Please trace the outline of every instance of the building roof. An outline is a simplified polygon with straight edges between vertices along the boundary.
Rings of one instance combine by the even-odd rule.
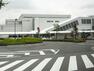
[[[54,17],[67,18],[71,18],[71,15],[67,15],[57,14],[23,14],[18,18],[22,19],[20,18],[28,18],[37,17],[35,18],[40,17],[48,17],[46,18],[52,17],[50,18]]]

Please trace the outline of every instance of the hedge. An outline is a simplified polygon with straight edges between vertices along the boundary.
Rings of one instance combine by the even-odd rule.
[[[21,44],[26,44],[39,43],[43,42],[41,38],[35,38],[29,37],[26,37],[22,38],[15,39],[9,38],[7,38],[0,40],[0,45],[8,45]]]

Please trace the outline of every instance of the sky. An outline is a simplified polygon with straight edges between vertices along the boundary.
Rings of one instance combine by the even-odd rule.
[[[94,0],[4,0],[4,2],[8,3],[4,8],[3,6],[1,10],[0,11],[0,24],[4,24],[6,19],[11,19],[20,18],[18,17],[22,14],[61,14],[68,15],[66,14],[73,16],[71,17],[86,16],[94,15]]]

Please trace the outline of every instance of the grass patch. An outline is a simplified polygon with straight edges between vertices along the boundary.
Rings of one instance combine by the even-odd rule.
[[[22,38],[18,38],[18,39],[6,38],[1,40],[0,38],[0,45],[10,45],[23,44],[30,44],[39,43],[43,42],[41,38],[35,38],[29,37],[26,37]]]

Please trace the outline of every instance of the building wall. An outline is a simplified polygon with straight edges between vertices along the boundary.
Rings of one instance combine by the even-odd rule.
[[[48,17],[46,16],[41,15],[43,16],[36,16],[32,15],[34,16],[30,15],[32,16],[24,15],[26,16],[23,15],[22,17],[18,19],[19,20],[15,22],[15,19],[6,20],[6,24],[2,27],[1,25],[1,33],[2,31],[5,32],[14,32],[15,30],[15,23],[16,25],[16,32],[29,32],[35,30],[37,30],[37,27],[39,27],[41,31],[50,27],[54,25],[52,24],[57,24],[69,19],[70,19],[70,17],[58,16],[51,16],[53,17],[49,16]],[[82,19],[91,19],[91,17],[77,17],[79,18],[75,18],[67,22],[62,24],[62,27],[65,23],[66,24],[70,23],[76,20],[79,22],[79,25],[77,26],[79,30],[83,31],[84,30],[88,30],[92,29],[92,24],[82,24],[81,18]],[[67,30],[73,30],[71,29],[73,28],[69,29]],[[2,29],[3,27],[3,31]]]
[[[33,30],[37,30],[37,26],[38,28],[39,26],[40,30],[43,30],[50,27],[54,24],[57,24],[70,18],[72,17],[69,15],[50,15],[44,14],[46,15],[34,14],[23,14],[18,18],[23,21],[25,19],[30,20],[30,22],[31,26],[32,25],[31,29],[32,28],[31,32]],[[29,23],[29,22],[27,23],[28,22],[23,22],[24,24],[22,25],[27,24]]]
[[[43,30],[48,28],[52,26],[54,25],[52,24],[57,24],[70,18],[60,18],[56,17],[58,18],[35,18],[35,30],[37,30],[37,27],[40,27],[40,30]]]
[[[32,28],[33,24],[32,23],[33,19],[32,18],[28,19],[26,18],[22,20],[22,31],[25,32],[29,32],[33,30],[33,26]]]

